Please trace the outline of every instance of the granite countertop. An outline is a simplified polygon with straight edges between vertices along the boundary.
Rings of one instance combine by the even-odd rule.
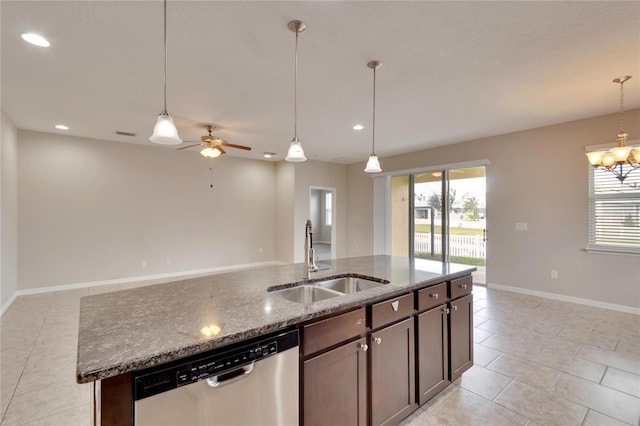
[[[81,298],[77,366],[77,382],[84,383],[106,378],[167,362],[239,341],[318,317],[396,296],[413,289],[470,274],[476,268],[468,265],[448,264],[434,261],[387,256],[368,256],[332,260],[329,268],[312,274],[311,281],[340,274],[354,274],[390,281],[386,285],[309,304],[301,304],[286,300],[267,291],[269,287],[303,283],[304,264],[292,264],[218,274],[85,297]]]

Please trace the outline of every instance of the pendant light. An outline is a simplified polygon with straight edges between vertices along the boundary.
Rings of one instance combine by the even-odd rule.
[[[623,86],[625,82],[631,78],[631,76],[622,76],[613,80],[614,83],[620,84],[620,131],[617,136],[618,146],[605,151],[593,151],[586,154],[591,165],[595,168],[605,170],[612,173],[622,184],[631,171],[640,169],[640,146],[626,146],[628,135],[624,130],[624,97]]]
[[[151,142],[164,145],[177,145],[182,143],[182,139],[179,137],[177,129],[173,121],[173,118],[169,114],[166,107],[166,88],[167,38],[167,0],[164,0],[164,81],[164,107],[159,115],[152,135],[149,139]]]
[[[295,63],[294,86],[294,136],[290,144],[285,160],[291,162],[303,162],[307,160],[300,141],[297,136],[297,97],[298,53],[298,35],[306,29],[306,25],[301,21],[297,20],[293,20],[288,23],[288,29],[296,34],[295,51]]]
[[[376,107],[375,109],[376,89],[376,69],[382,65],[380,61],[374,60],[367,63],[367,66],[373,70],[373,109],[372,132],[372,152],[367,162],[366,167],[364,171],[368,173],[378,173],[382,171],[379,160],[375,153],[375,115]]]

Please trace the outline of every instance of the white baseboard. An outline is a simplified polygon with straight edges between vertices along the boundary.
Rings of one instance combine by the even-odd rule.
[[[4,303],[0,309],[0,315],[1,317],[4,313],[15,300],[17,296],[16,292],[14,292],[8,300]]]
[[[133,282],[146,281],[168,278],[178,278],[201,274],[209,273],[213,274],[248,269],[265,266],[282,265],[286,262],[274,261],[269,261],[265,262],[261,262],[223,266],[193,270],[141,276],[129,277],[115,279],[76,283],[52,286],[21,290],[17,290],[3,306],[0,315],[4,313],[18,296],[38,294],[60,291],[70,290],[109,285],[125,284]]]
[[[640,308],[622,305],[613,304],[589,299],[581,298],[534,290],[497,284],[487,283],[487,287],[490,289],[500,290],[535,296],[589,306],[628,313],[640,315]]]

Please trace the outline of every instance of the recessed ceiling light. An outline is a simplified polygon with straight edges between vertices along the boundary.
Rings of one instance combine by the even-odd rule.
[[[41,47],[49,47],[50,43],[43,37],[37,34],[33,33],[23,33],[21,36],[24,40],[31,44]]]
[[[63,124],[58,124],[54,126],[56,127],[54,128],[61,130],[69,130],[69,127]]]
[[[271,158],[276,155],[276,153],[270,152],[264,152],[263,155],[264,158]]]
[[[353,126],[353,129],[356,130],[360,130],[364,129],[364,126],[360,124],[357,124]]]

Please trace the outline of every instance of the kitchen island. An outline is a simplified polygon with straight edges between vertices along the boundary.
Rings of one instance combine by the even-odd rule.
[[[424,260],[380,255],[332,260],[330,268],[312,274],[311,279],[303,280],[305,264],[283,265],[200,277],[116,292],[84,297],[81,302],[77,367],[77,381],[81,383],[123,377],[132,372],[167,363],[289,327],[297,326],[387,300],[438,284],[470,276],[475,267]],[[343,275],[368,277],[386,284],[365,290],[307,304],[293,302],[278,296],[276,290]]]

